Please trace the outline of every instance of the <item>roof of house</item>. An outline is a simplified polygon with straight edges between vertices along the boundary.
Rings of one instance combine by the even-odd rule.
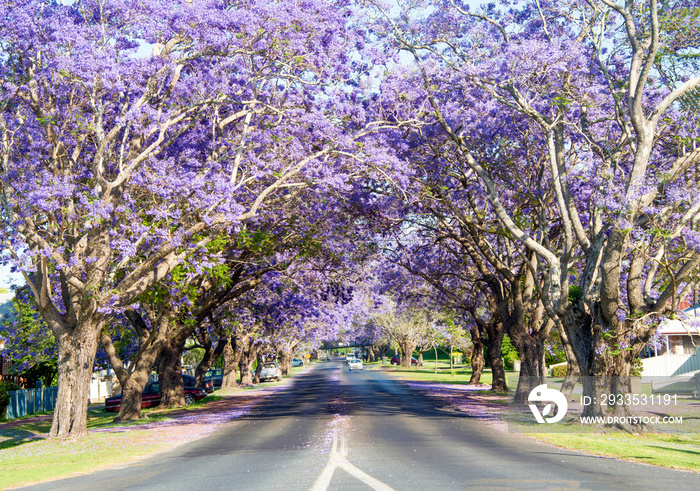
[[[659,324],[659,326],[656,332],[661,335],[700,335],[700,307],[696,307],[694,308],[689,308],[683,311],[688,318],[693,319],[697,318],[698,322],[691,323],[682,321],[678,319],[668,319]]]

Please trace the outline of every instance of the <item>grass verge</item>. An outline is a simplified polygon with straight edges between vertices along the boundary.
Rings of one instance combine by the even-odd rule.
[[[89,434],[79,438],[46,438],[51,426],[51,413],[36,414],[0,424],[0,490],[60,478],[125,464],[199,438],[205,434],[203,427],[208,424],[206,415],[183,422],[177,422],[182,415],[202,409],[209,403],[221,404],[229,402],[236,406],[238,395],[242,405],[251,405],[255,399],[256,388],[244,389],[233,388],[218,391],[190,406],[170,409],[153,408],[142,410],[143,419],[136,421],[113,423],[116,413],[105,413],[102,406],[95,405],[89,408],[87,423]]]
[[[606,428],[599,430],[582,425],[580,433],[574,428],[568,428],[566,432],[556,433],[531,433],[517,431],[522,436],[562,448],[577,450],[592,454],[640,462],[670,468],[700,472],[700,433],[654,433],[632,434],[612,428]],[[460,367],[451,373],[448,367],[438,365],[437,375],[434,366],[408,369],[398,367],[384,366],[384,370],[388,371],[401,380],[438,384],[467,385],[472,372],[468,368]],[[515,372],[507,372],[507,381],[512,393],[517,385],[519,373]],[[487,384],[491,382],[491,370],[484,370],[481,382]],[[691,419],[700,419],[700,415],[690,405],[691,412],[685,414]],[[561,379],[548,379],[550,385],[557,386],[561,383]],[[499,416],[503,416],[504,407],[500,406],[498,410]]]
[[[635,435],[618,431],[607,433],[590,433],[544,434],[540,433],[527,435],[529,438],[563,448],[579,450],[596,455],[618,458],[670,468],[700,472],[700,434],[663,434],[651,433]]]

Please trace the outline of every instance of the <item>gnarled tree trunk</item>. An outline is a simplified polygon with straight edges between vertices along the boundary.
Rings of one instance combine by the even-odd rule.
[[[505,334],[502,328],[491,331],[486,341],[488,357],[492,372],[492,390],[499,392],[507,392],[508,390],[504,364],[501,352],[501,348],[504,335]]]
[[[205,351],[203,358],[197,366],[195,370],[195,382],[198,387],[205,387],[205,377],[207,372],[211,367],[219,356],[223,353],[224,346],[230,342],[228,338],[220,338],[215,347],[214,347],[210,337],[205,327],[201,326],[196,332],[199,343]]]
[[[480,380],[485,367],[484,344],[477,326],[472,326],[470,333],[473,345],[471,356],[471,363],[472,373],[470,379],[469,384],[480,384]]]
[[[251,386],[254,382],[254,374],[253,369],[260,347],[256,344],[250,343],[251,345],[241,348],[241,355],[239,363],[240,375],[241,378],[240,383],[241,386]]]
[[[168,338],[164,341],[162,349],[158,358],[158,369],[161,398],[160,406],[166,408],[180,406],[185,404],[182,374],[182,368],[181,357],[187,337],[189,333],[182,329],[178,334]]]
[[[412,355],[416,348],[417,344],[406,340],[404,340],[398,343],[401,354],[401,366],[407,368],[411,368],[411,363]]]
[[[242,352],[240,349],[236,349],[237,345],[235,336],[228,339],[224,345],[222,355],[224,360],[224,364],[222,384],[222,388],[226,387],[228,388],[237,386],[238,366],[241,360]]]
[[[519,403],[525,403],[528,399],[530,392],[537,386],[546,382],[546,368],[544,362],[544,340],[538,335],[530,335],[520,336],[516,338],[511,337],[513,343],[518,351],[521,362],[520,371],[517,388],[514,397],[514,402]]]
[[[101,330],[103,321],[77,327],[72,333],[66,333],[58,339],[58,391],[52,425],[49,433],[50,437],[69,435],[73,437],[87,434],[87,413],[94,362],[97,349],[97,342],[98,334]]]
[[[574,389],[580,377],[580,372],[576,356],[566,333],[566,329],[559,328],[559,333],[562,340],[562,345],[564,349],[567,361],[567,371],[560,390],[568,400],[571,400]]]
[[[128,369],[124,366],[114,346],[109,333],[103,330],[101,338],[102,344],[122,388],[120,410],[114,421],[123,421],[140,419],[141,413],[142,394],[151,372],[155,361],[161,350],[163,341],[167,335],[170,323],[169,310],[161,310],[158,315],[147,309],[151,322],[152,327],[151,331],[139,313],[133,310],[128,310],[125,314],[136,331],[139,341],[139,350],[132,360]]]

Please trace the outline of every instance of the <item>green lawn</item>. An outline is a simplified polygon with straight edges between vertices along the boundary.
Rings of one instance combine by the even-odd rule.
[[[700,471],[700,433],[655,433],[631,434],[612,428],[605,428],[603,433],[595,427],[569,427],[570,432],[552,433],[520,433],[530,438],[563,448],[574,449],[597,455],[607,456],[673,468]],[[419,368],[410,369],[385,365],[383,369],[404,380],[450,384],[468,384],[472,371],[466,367],[460,367],[451,374],[448,363],[439,363],[437,375],[432,363]],[[515,372],[506,372],[507,380],[512,395],[517,385],[519,373]],[[692,420],[700,420],[700,412],[696,411],[694,402],[689,402],[690,412],[684,413],[684,418],[688,417]],[[481,379],[482,383],[491,384],[491,371],[485,369]],[[562,383],[562,378],[548,378],[548,384],[557,387]],[[641,393],[650,393],[650,387],[644,385]]]
[[[396,376],[402,379],[436,383],[458,384],[463,385],[468,384],[472,374],[471,368],[463,365],[455,366],[454,370],[450,370],[449,361],[438,361],[437,372],[436,373],[434,360],[430,362],[425,362],[423,367],[417,368],[408,368],[396,367],[389,365],[385,365],[385,370],[389,370]],[[514,390],[517,385],[518,377],[518,372],[506,372],[506,377],[509,387]],[[492,380],[492,374],[490,369],[484,369],[480,381],[484,384],[491,384]],[[381,362],[374,362],[373,365],[381,366]]]
[[[94,470],[135,460],[178,444],[171,438],[162,438],[149,429],[140,429],[142,425],[172,419],[170,412],[197,409],[210,402],[219,400],[228,395],[252,392],[269,384],[261,384],[255,387],[222,389],[189,406],[171,409],[152,408],[142,410],[143,419],[137,421],[113,423],[116,413],[106,413],[101,404],[89,407],[87,425],[89,430],[113,430],[104,432],[92,431],[82,438],[67,438],[45,439],[51,427],[51,417],[36,422],[37,416],[50,416],[52,413],[40,413],[17,419],[0,426],[0,489],[8,488]]]
[[[530,438],[564,448],[581,450],[592,454],[619,458],[677,469],[686,469],[700,472],[700,434],[663,434],[651,433],[639,435],[635,435],[619,431],[612,431],[608,433],[563,433],[528,434]]]

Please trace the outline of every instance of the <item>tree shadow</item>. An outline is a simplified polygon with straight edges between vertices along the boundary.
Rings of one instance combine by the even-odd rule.
[[[30,429],[22,427],[16,427],[12,428],[0,428],[0,451],[3,450],[15,447],[28,443],[45,439],[46,435],[48,434],[48,430],[40,432],[34,431]]]

